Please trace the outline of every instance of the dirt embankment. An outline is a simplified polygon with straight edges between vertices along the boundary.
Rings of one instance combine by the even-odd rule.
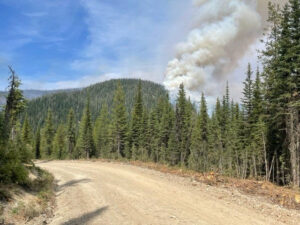
[[[62,224],[66,225],[81,224],[114,224],[118,225],[127,224],[151,225],[155,224],[170,225],[178,224],[189,225],[236,225],[265,225],[286,224],[299,225],[300,215],[299,211],[285,208],[270,203],[262,197],[243,194],[237,189],[225,187],[212,186],[188,177],[182,177],[130,165],[116,163],[81,161],[51,161],[53,162],[38,163],[39,166],[50,171],[58,181],[58,188],[56,196],[57,207],[52,220],[50,224]]]
[[[55,199],[54,192],[54,177],[47,172],[35,167],[30,167],[30,174],[29,179],[27,183],[21,186],[14,184],[5,185],[0,183],[0,224],[7,224],[11,225],[14,224],[18,225],[27,224],[42,224],[48,220],[53,216],[54,203]]]

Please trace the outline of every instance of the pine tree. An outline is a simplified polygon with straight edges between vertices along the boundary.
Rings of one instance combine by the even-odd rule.
[[[5,140],[5,131],[4,118],[4,114],[0,109],[0,149],[2,145],[3,147]]]
[[[208,124],[209,118],[208,113],[206,100],[204,95],[203,93],[201,98],[200,115],[200,120],[199,120],[201,132],[201,139],[203,142],[207,142],[208,140],[208,132],[209,134]]]
[[[222,106],[222,117],[221,121],[222,137],[224,145],[225,148],[226,144],[226,140],[227,134],[229,127],[230,109],[230,102],[229,85],[227,81],[226,88],[226,93],[224,97],[223,95]]]
[[[40,159],[41,157],[41,134],[40,127],[38,127],[37,130],[35,140],[35,157],[36,159]]]
[[[27,115],[26,115],[23,123],[23,127],[21,128],[20,126],[20,132],[18,135],[20,136],[20,140],[19,140],[21,145],[20,147],[21,155],[23,155],[23,160],[27,162],[30,162],[30,160],[32,157],[33,148],[32,143],[32,136],[31,129],[29,124]]]
[[[191,107],[186,98],[186,96],[183,84],[181,84],[179,88],[178,96],[176,102],[176,113],[175,121],[176,137],[180,154],[180,158],[178,159],[180,163],[181,166],[186,166],[189,155],[190,148],[189,150],[189,148],[191,133],[190,129],[191,129],[190,125],[191,113]]]
[[[253,86],[253,111],[252,115],[253,119],[253,122],[257,122],[260,116],[262,116],[263,112],[263,93],[260,75],[259,69],[257,67],[256,77],[255,82]]]
[[[168,157],[169,164],[173,166],[178,164],[178,162],[180,158],[180,154],[181,154],[178,147],[178,142],[176,136],[176,129],[174,124],[174,127],[171,128],[170,138],[169,139],[167,152],[168,151],[167,155]]]
[[[93,137],[93,130],[91,120],[90,107],[90,103],[89,96],[81,119],[80,124],[79,134],[78,141],[76,147],[76,158],[80,158],[84,157],[88,159],[95,156],[95,149]]]
[[[19,87],[21,83],[14,70],[9,65],[9,69],[11,74],[9,78],[9,88],[5,109],[5,115],[4,126],[5,130],[4,135],[6,135],[6,139],[10,136],[11,139],[14,140],[15,132],[14,133],[16,123],[21,112],[24,110],[26,102],[21,90],[20,91]]]
[[[55,133],[55,131],[53,125],[53,115],[51,110],[49,108],[43,131],[43,137],[42,135],[43,141],[43,153],[44,153],[46,157],[50,157],[52,155],[53,151],[53,140]]]
[[[159,136],[160,140],[159,141],[161,148],[161,155],[160,157],[162,162],[167,162],[168,158],[168,150],[167,152],[170,137],[171,131],[170,127],[171,128],[172,128],[174,124],[174,114],[172,106],[169,101],[169,97],[167,96],[163,101],[163,108],[160,125],[159,130]]]
[[[293,96],[293,101],[299,101],[300,95],[300,54],[299,56],[300,48],[300,5],[299,0],[289,0],[289,4],[291,9],[290,16],[290,23],[289,25],[291,42],[291,46],[289,50],[289,53],[291,57],[291,61],[292,83],[294,84],[292,88]]]
[[[253,108],[253,88],[252,77],[253,71],[252,71],[250,63],[248,65],[247,75],[246,80],[242,83],[244,84],[243,95],[242,101],[245,112],[245,116],[248,121],[249,122],[250,122]]]
[[[21,83],[20,81],[11,67],[9,67],[11,74],[9,81],[9,90],[8,95],[6,99],[6,105],[3,113],[1,107],[0,112],[0,183],[15,183],[20,185],[28,183],[28,171],[22,163],[32,163],[31,160],[32,157],[29,151],[27,151],[27,146],[23,144],[22,139],[21,125],[18,119],[20,115],[24,109],[25,105],[25,100],[19,87]]]
[[[53,145],[54,153],[54,157],[58,159],[65,159],[67,155],[66,148],[66,138],[65,127],[61,124],[58,128],[55,135]]]
[[[158,108],[160,108],[161,107],[157,105],[155,109],[150,112],[149,120],[148,125],[148,134],[147,132],[148,140],[148,152],[150,159],[154,162],[158,162],[159,160],[159,122],[157,112],[158,114]]]
[[[76,144],[76,127],[75,123],[74,110],[71,108],[68,115],[67,124],[67,150],[69,157],[73,158],[73,156]]]
[[[191,153],[189,157],[189,167],[192,169],[199,171],[207,171],[208,167],[207,162],[208,164],[208,134],[209,136],[208,129],[208,122],[209,117],[207,111],[207,107],[205,98],[203,93],[202,92],[200,110],[200,114],[197,118],[196,125],[193,130],[192,136],[191,149]]]
[[[264,85],[266,104],[266,108],[267,148],[268,167],[267,178],[271,177],[271,179],[279,184],[284,184],[291,181],[288,178],[290,177],[285,175],[290,173],[288,166],[290,163],[292,174],[292,181],[295,186],[300,186],[300,161],[296,142],[299,140],[298,129],[300,130],[299,121],[299,107],[296,106],[299,98],[297,80],[299,76],[299,62],[299,55],[297,49],[299,45],[299,1],[295,1],[291,0],[281,11],[273,5],[270,5],[270,12],[269,21],[271,24],[271,32],[267,39],[266,45],[266,49],[262,54],[262,60],[264,67]]]
[[[135,145],[138,150],[139,146],[142,136],[143,116],[143,107],[142,92],[141,81],[139,81],[136,94],[133,110],[132,115],[131,135],[132,146],[133,145]]]
[[[30,125],[29,124],[28,117],[26,114],[24,121],[22,129],[22,140],[25,145],[31,145],[32,143],[32,133]]]
[[[124,152],[127,136],[127,120],[124,95],[123,89],[120,83],[118,83],[116,91],[114,96],[112,118],[112,138],[111,136],[112,142],[112,154],[116,157],[121,158],[119,157],[124,157]]]
[[[145,107],[143,110],[143,114],[141,130],[140,138],[139,143],[140,153],[141,157],[140,155],[141,160],[146,161],[149,159],[148,150],[147,145],[148,147],[148,139],[147,135],[148,129],[148,123],[149,119],[148,117],[148,113]]]
[[[299,68],[300,58],[299,54],[300,46],[300,2],[297,0],[290,0],[288,5],[284,8],[283,15],[281,37],[279,42],[279,46],[281,54],[280,61],[282,70],[279,70],[282,82],[285,87],[282,97],[282,101],[286,100],[287,106],[285,111],[286,131],[288,145],[288,149],[290,157],[292,184],[296,187],[300,187],[300,122],[300,73]]]
[[[109,119],[108,108],[106,104],[104,104],[101,109],[101,111],[95,123],[94,130],[94,140],[96,148],[96,156],[100,156],[105,158],[109,157],[109,152],[108,148],[109,138],[108,132],[109,126]]]
[[[224,172],[225,163],[225,159],[224,148],[222,137],[222,125],[221,127],[222,121],[222,107],[219,99],[217,98],[215,109],[211,120],[211,132],[209,136],[209,141],[210,151],[215,153],[212,157],[212,159],[213,157],[215,162],[213,163],[217,169],[218,170],[222,173]]]
[[[241,177],[242,171],[241,159],[243,154],[242,141],[241,134],[243,130],[241,129],[244,129],[240,126],[243,124],[242,114],[240,111],[239,104],[237,103],[235,104],[232,100],[231,107],[231,116],[227,140],[227,145],[226,147],[229,154],[228,159],[228,174],[231,176]]]
[[[257,69],[255,81],[253,85],[253,95],[252,99],[253,99],[252,103],[253,109],[251,117],[252,119],[250,126],[250,138],[249,145],[251,150],[252,170],[252,175],[258,178],[259,172],[262,176],[261,168],[263,168],[263,164],[267,164],[266,159],[265,145],[265,125],[263,121],[264,116],[262,92],[262,88],[261,83],[259,70]]]
[[[269,3],[269,15],[268,22],[270,26],[270,30],[269,34],[266,39],[265,45],[265,49],[262,53],[261,57],[264,68],[264,72],[262,74],[264,82],[263,85],[264,93],[264,97],[266,104],[265,108],[267,133],[266,137],[267,141],[266,152],[267,163],[266,167],[267,179],[272,178],[272,182],[273,181],[279,182],[279,171],[276,169],[280,167],[278,166],[280,152],[282,152],[282,144],[285,138],[284,127],[284,119],[282,116],[280,107],[277,103],[278,94],[282,91],[275,87],[278,87],[277,67],[279,56],[279,46],[278,44],[280,36],[280,29],[282,18],[279,7],[273,4]]]

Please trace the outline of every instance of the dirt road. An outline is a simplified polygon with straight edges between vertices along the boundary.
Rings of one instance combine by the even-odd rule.
[[[299,224],[300,218],[297,212],[290,211],[244,195],[220,188],[212,187],[202,184],[193,182],[190,178],[183,178],[133,166],[115,163],[92,162],[82,161],[52,161],[38,163],[37,165],[51,172],[58,181],[57,204],[51,224],[71,225],[75,224],[132,225],[152,225],[156,224],[165,225],[174,225],[179,224],[190,225],[256,225]]]

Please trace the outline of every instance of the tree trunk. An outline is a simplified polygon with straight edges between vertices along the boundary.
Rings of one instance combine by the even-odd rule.
[[[267,154],[266,145],[264,133],[262,130],[262,136],[263,144],[264,152],[265,168],[266,177],[266,181],[269,181],[269,168]]]
[[[86,152],[86,158],[89,159],[89,149],[87,147]]]
[[[256,179],[258,177],[257,173],[257,169],[256,158],[253,152],[252,156],[254,171],[254,175]]]
[[[299,116],[299,112],[296,108],[290,107],[287,116],[287,135],[289,144],[288,146],[290,154],[291,168],[292,178],[292,182],[293,186],[298,187],[300,187],[300,143],[299,145],[300,139],[300,131]]]
[[[267,171],[269,171],[267,175],[267,181],[269,181],[270,180],[272,171],[274,166],[275,155],[274,153],[272,160],[270,168],[271,169]],[[273,180],[274,182],[274,177]]]

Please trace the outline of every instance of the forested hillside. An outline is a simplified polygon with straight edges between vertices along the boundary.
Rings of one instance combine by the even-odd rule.
[[[83,89],[52,94],[41,97],[28,102],[27,110],[29,121],[35,128],[38,124],[42,125],[46,117],[48,111],[50,108],[54,112],[54,120],[56,124],[59,122],[65,122],[70,108],[73,108],[75,119],[77,122],[81,117],[88,95],[90,99],[90,108],[93,122],[95,120],[100,110],[104,104],[108,106],[108,110],[111,111],[114,92],[117,86],[117,83],[120,82],[124,90],[126,106],[128,114],[133,106],[135,90],[139,81],[136,79],[121,79],[119,80],[112,80],[101,83],[99,83]],[[151,109],[159,98],[167,95],[167,93],[163,86],[149,81],[142,81],[142,90],[144,97],[144,105],[147,109]]]
[[[70,91],[73,89],[67,89],[63,90],[25,90],[24,89],[23,94],[25,98],[25,99],[30,100],[49,94],[51,94],[61,92]],[[1,91],[0,92],[0,106],[5,104],[6,102],[6,97],[8,93],[9,92]]]

